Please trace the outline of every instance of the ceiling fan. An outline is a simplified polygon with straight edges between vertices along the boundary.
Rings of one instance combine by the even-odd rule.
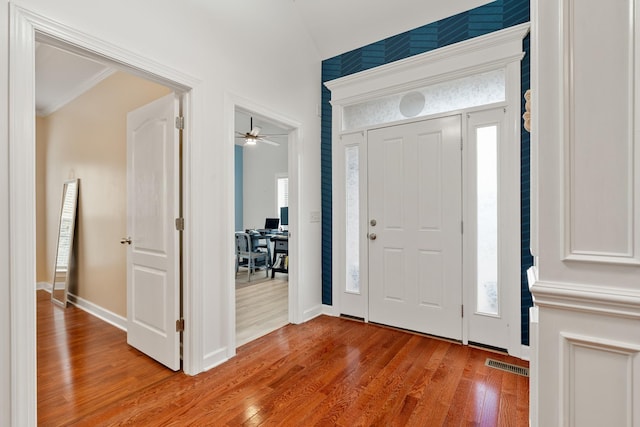
[[[286,134],[260,134],[261,128],[253,125],[253,119],[251,116],[250,121],[250,131],[244,133],[236,131],[237,135],[236,138],[243,138],[245,141],[245,145],[256,145],[257,141],[276,146],[281,145],[277,142],[267,139],[267,137],[282,136],[286,136]]]

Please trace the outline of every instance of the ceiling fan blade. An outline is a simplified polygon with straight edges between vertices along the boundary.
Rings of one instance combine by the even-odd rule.
[[[280,146],[280,144],[274,141],[268,140],[263,138],[259,138],[259,141],[275,146]]]

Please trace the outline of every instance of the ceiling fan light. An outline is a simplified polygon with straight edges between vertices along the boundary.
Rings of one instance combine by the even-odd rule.
[[[257,138],[248,136],[245,139],[245,144],[248,145],[256,145],[257,141]]]

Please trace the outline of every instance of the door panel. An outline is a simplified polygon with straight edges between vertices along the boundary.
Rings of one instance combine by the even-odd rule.
[[[465,258],[465,286],[473,300],[468,303],[469,341],[503,349],[509,349],[510,324],[506,302],[512,300],[510,292],[514,289],[519,289],[519,264],[514,267],[500,260],[509,259],[507,239],[512,238],[503,231],[511,212],[508,199],[499,195],[505,191],[501,189],[501,183],[506,181],[506,164],[500,160],[500,153],[504,151],[505,114],[504,109],[493,109],[470,114],[468,119],[469,141],[466,152],[467,158],[467,197],[468,215],[465,219],[465,238],[468,248]],[[517,269],[510,280],[507,274],[513,268]]]
[[[453,116],[374,130],[368,133],[368,212],[370,220],[375,220],[376,226],[369,226],[369,317],[371,321],[460,340],[462,332],[461,313],[461,149],[461,121],[459,116]]]
[[[127,193],[128,199],[127,232],[130,240],[127,259],[127,340],[129,344],[174,370],[180,369],[180,333],[176,331],[176,321],[180,317],[179,280],[179,240],[174,221],[179,215],[178,154],[178,134],[174,124],[178,111],[178,102],[173,93],[129,113],[127,117]]]

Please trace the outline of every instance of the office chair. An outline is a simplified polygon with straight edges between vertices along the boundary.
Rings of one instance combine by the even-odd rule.
[[[248,233],[236,232],[235,234],[236,250],[236,277],[240,266],[247,267],[248,271],[248,281],[251,281],[251,275],[254,271],[256,267],[260,267],[264,266],[266,271],[266,277],[269,277],[269,270],[270,266],[269,253],[257,250],[252,245],[252,238]]]

